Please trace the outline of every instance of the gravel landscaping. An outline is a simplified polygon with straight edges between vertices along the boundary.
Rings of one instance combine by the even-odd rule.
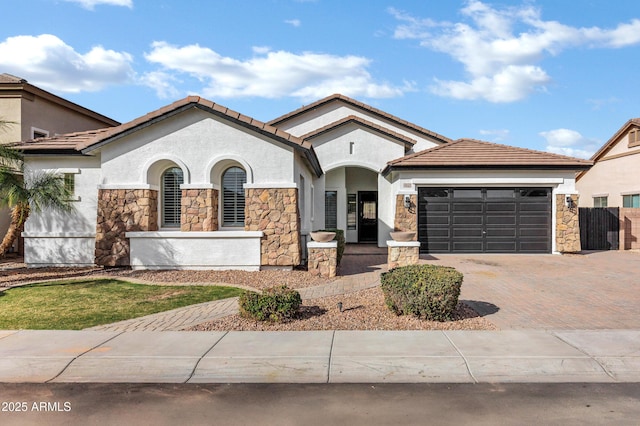
[[[303,300],[299,318],[285,323],[263,323],[245,319],[236,314],[213,322],[204,323],[189,329],[202,331],[217,330],[281,330],[285,331],[308,330],[495,330],[495,326],[461,301],[458,306],[451,321],[443,322],[429,321],[407,316],[396,316],[385,306],[382,291],[378,287],[342,295],[315,299]],[[19,259],[5,259],[0,264],[0,287],[10,287],[17,284],[36,281],[87,276],[113,276],[136,282],[147,282],[157,284],[181,284],[188,285],[227,284],[261,290],[267,287],[284,284],[291,288],[298,289],[330,283],[335,280],[314,276],[302,270],[287,271],[271,270],[254,272],[240,271],[134,271],[124,268],[105,269],[99,268],[49,268],[27,269]],[[342,303],[343,311],[338,310],[338,302]]]

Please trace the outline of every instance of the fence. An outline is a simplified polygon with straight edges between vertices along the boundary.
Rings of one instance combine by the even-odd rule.
[[[579,220],[581,248],[584,250],[615,250],[619,249],[620,224],[620,215],[619,208],[579,208]]]

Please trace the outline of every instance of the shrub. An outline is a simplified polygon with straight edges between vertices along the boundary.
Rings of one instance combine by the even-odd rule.
[[[284,285],[267,288],[261,294],[249,291],[241,295],[239,299],[239,308],[241,316],[260,321],[280,322],[293,318],[302,302],[300,293]]]
[[[340,265],[341,259],[344,252],[345,248],[346,241],[344,235],[344,230],[340,229],[323,229],[318,232],[335,232],[336,234],[334,240],[338,242],[337,249],[337,265]]]
[[[396,315],[414,315],[429,320],[444,321],[449,320],[457,305],[463,278],[463,274],[453,268],[434,265],[410,265],[396,268],[381,274],[381,287],[385,297],[385,303]]]

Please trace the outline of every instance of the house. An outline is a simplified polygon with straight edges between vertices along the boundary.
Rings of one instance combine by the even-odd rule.
[[[7,122],[0,130],[0,143],[9,143],[73,132],[119,125],[120,123],[116,121],[48,92],[28,83],[27,80],[5,73],[0,75],[0,121]],[[6,234],[10,221],[9,210],[3,209],[0,212],[0,237]],[[18,246],[13,249],[20,251]]]
[[[342,95],[333,95],[266,123],[251,118],[199,97],[189,97],[117,127],[62,135],[21,143],[31,170],[56,170],[74,178],[77,201],[76,212],[68,218],[52,211],[31,217],[25,226],[25,261],[31,266],[100,264],[106,266],[128,265],[134,268],[230,268],[245,269],[290,268],[304,262],[306,239],[311,231],[324,228],[343,228],[348,243],[372,243],[385,248],[391,230],[415,230],[423,252],[456,252],[547,253],[579,250],[575,174],[590,167],[591,161],[468,139],[456,141]]]
[[[620,249],[640,248],[640,242],[637,238],[640,234],[640,181],[637,170],[640,166],[640,118],[634,118],[626,122],[591,158],[594,164],[592,168],[578,173],[576,180],[576,186],[581,195],[580,207],[620,207]]]

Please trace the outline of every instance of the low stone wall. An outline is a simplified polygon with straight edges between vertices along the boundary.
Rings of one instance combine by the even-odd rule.
[[[399,194],[396,197],[396,203],[394,225],[394,231],[401,231],[416,232],[415,240],[417,237],[417,195],[414,194],[410,195],[411,204],[409,208],[404,207],[404,199],[405,195]]]
[[[317,243],[311,242],[307,244],[308,256],[308,270],[311,274],[329,278],[336,276],[337,270],[337,243]]]
[[[567,195],[563,194],[556,194],[556,251],[561,252],[579,252],[581,248],[578,209],[578,195],[570,195],[572,202],[572,207],[567,206],[565,200]]]
[[[186,189],[182,190],[181,201],[181,231],[185,232],[196,231],[214,231],[218,230],[218,192],[216,189],[204,188],[202,189]]]
[[[297,188],[248,188],[245,192],[245,231],[262,231],[264,235],[261,244],[261,266],[298,266],[301,261],[300,228],[297,197]]]
[[[130,250],[129,241],[125,236],[125,232],[158,231],[158,192],[150,189],[100,189],[98,193],[97,222],[95,248],[95,264],[102,266],[128,266],[130,261]]]
[[[640,249],[640,208],[620,208],[620,213],[619,217],[620,223],[620,249],[624,250],[635,249]]]
[[[403,242],[387,241],[388,249],[388,269],[410,265],[419,264],[419,254],[420,242]]]

